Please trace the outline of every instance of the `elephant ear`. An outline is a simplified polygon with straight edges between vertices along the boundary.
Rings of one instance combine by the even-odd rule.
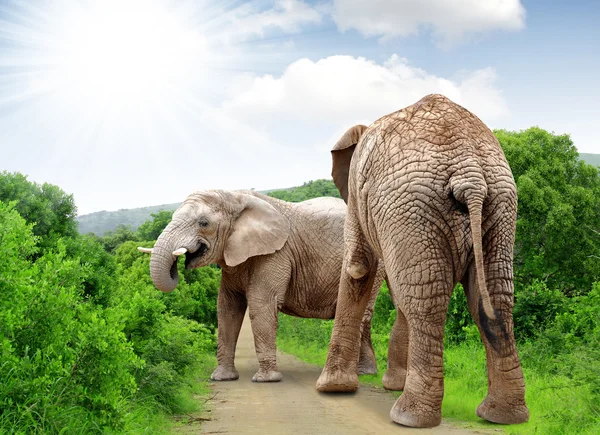
[[[224,252],[224,259],[226,264],[231,267],[238,265],[246,261],[250,257],[274,253],[283,247],[290,235],[290,224],[287,218],[270,204],[262,199],[246,194],[239,194],[243,208],[233,225],[233,230],[226,242]]]
[[[345,202],[348,203],[348,181],[350,165],[353,153],[363,133],[369,127],[362,125],[356,125],[352,127],[340,138],[331,151],[332,155],[332,177],[336,186]]]

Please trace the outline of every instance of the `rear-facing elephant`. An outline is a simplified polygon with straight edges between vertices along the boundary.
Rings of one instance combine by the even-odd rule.
[[[411,106],[375,121],[370,127],[356,126],[348,130],[332,150],[334,181],[348,205],[344,236],[345,248],[337,311],[326,365],[317,383],[319,391],[354,391],[357,387],[356,364],[358,347],[347,345],[358,341],[362,313],[368,301],[379,257],[384,262],[389,287],[397,307],[397,319],[392,335],[398,342],[390,344],[388,367],[383,383],[404,391],[389,413],[394,422],[413,427],[430,427],[440,424],[443,393],[443,341],[444,323],[451,293],[458,282],[463,283],[471,315],[477,324],[487,354],[488,394],[476,411],[481,418],[498,423],[520,423],[528,420],[529,414],[524,398],[525,384],[513,334],[513,253],[517,200],[515,184],[509,167],[497,139],[482,121],[465,109],[441,95],[429,95]]]
[[[276,365],[276,334],[279,312],[300,317],[332,319],[335,313],[343,253],[343,230],[346,208],[344,201],[334,198],[319,198],[297,203],[289,203],[251,191],[214,191],[199,191],[190,195],[175,212],[172,220],[159,237],[153,249],[139,248],[145,252],[151,252],[150,268],[152,280],[157,288],[166,292],[174,290],[178,281],[177,262],[178,256],[185,254],[185,267],[194,268],[216,263],[223,269],[218,299],[218,366],[211,375],[212,380],[236,380],[239,376],[234,364],[235,349],[245,312],[248,307],[260,370],[253,376],[253,381],[262,382],[278,381],[283,378]],[[376,278],[372,280],[367,303],[362,310],[360,332],[356,339],[360,341],[360,359],[357,353],[358,373],[375,373],[377,369],[370,336],[370,326],[374,303],[384,275],[383,267],[379,267]]]

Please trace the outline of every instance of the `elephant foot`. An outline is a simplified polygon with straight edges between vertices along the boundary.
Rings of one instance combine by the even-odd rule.
[[[437,426],[441,423],[441,405],[436,408],[419,400],[415,396],[408,392],[404,392],[395,403],[390,412],[390,417],[394,422],[405,426],[419,428],[425,428]]]
[[[236,367],[227,367],[219,365],[212,373],[210,379],[214,381],[227,381],[236,380],[239,378],[239,374],[235,368]]]
[[[359,375],[376,374],[377,372],[377,366],[375,361],[371,359],[365,358],[364,359],[361,357],[358,364],[358,368],[357,372]]]
[[[481,418],[494,423],[505,424],[515,424],[524,423],[529,420],[529,411],[523,400],[519,400],[517,404],[511,404],[509,400],[499,398],[490,396],[487,396],[484,400],[478,407],[476,413]]]
[[[359,381],[357,373],[347,373],[340,370],[332,372],[325,368],[317,381],[316,389],[321,392],[353,392],[357,390]]]
[[[406,370],[402,369],[398,369],[394,370],[388,368],[382,379],[382,384],[385,389],[393,391],[401,391],[404,389],[406,377]]]
[[[264,371],[260,370],[253,376],[252,381],[255,382],[277,382],[282,380],[282,375],[279,371],[273,370],[268,371]]]

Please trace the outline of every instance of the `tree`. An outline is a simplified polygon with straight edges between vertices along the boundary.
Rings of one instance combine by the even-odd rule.
[[[584,293],[590,290],[593,282],[600,279],[600,173],[598,169],[580,160],[577,150],[568,135],[556,135],[535,127],[521,132],[496,131],[495,133],[503,148],[517,185],[519,199],[515,254],[515,270],[516,284],[529,286],[536,280],[545,282],[549,288],[562,290],[565,294]]]
[[[123,243],[127,241],[132,241],[136,240],[136,237],[129,226],[124,225],[120,224],[114,231],[107,232],[104,236],[100,238],[100,242],[101,242],[107,252],[114,254],[117,248]]]
[[[340,194],[332,180],[321,179],[319,180],[310,181],[300,186],[282,190],[275,190],[268,193],[269,196],[291,202],[299,202],[313,198],[326,196],[340,198]]]
[[[77,225],[75,219],[77,209],[72,195],[68,195],[59,187],[46,183],[41,185],[28,181],[26,176],[16,172],[12,173],[4,171],[0,173],[0,200],[5,202],[16,201],[15,209],[28,223],[34,224],[33,234],[39,237],[39,247],[43,250],[54,247],[58,239],[62,237],[71,237],[77,235]]]
[[[151,213],[152,219],[144,222],[136,231],[136,238],[141,241],[147,241],[156,240],[171,220],[173,214],[173,210],[160,210],[158,213]]]

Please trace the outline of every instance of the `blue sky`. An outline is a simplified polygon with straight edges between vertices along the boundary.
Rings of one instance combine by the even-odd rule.
[[[219,1],[214,0],[65,2],[46,0],[25,4],[0,0],[0,170],[19,171],[39,182],[50,182],[75,195],[80,213],[182,201],[194,189],[274,188],[296,185],[311,179],[329,177],[330,165],[329,148],[347,128],[357,123],[370,123],[382,115],[406,106],[430,92],[442,92],[482,118],[491,128],[524,129],[534,125],[559,133],[569,133],[581,152],[600,153],[600,144],[594,132],[600,115],[600,28],[600,6],[592,1],[445,0]]]

